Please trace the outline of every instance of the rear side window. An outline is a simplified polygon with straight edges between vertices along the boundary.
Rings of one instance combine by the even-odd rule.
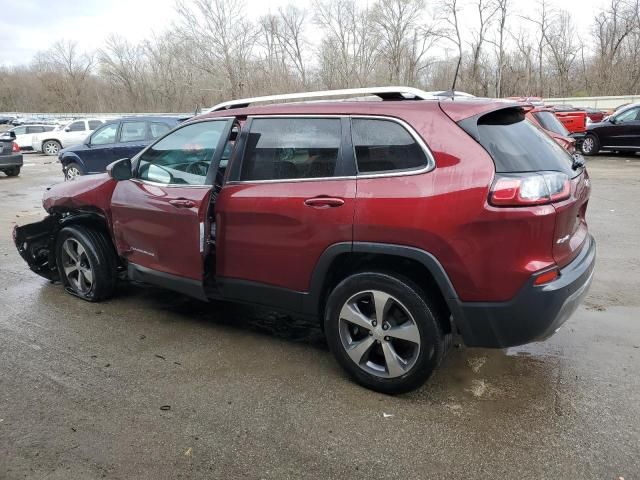
[[[146,122],[142,121],[136,121],[132,122],[123,122],[122,124],[120,136],[120,141],[125,142],[144,141],[146,137]]]
[[[41,126],[28,126],[27,129],[27,133],[40,133],[45,131],[43,127]]]
[[[154,139],[159,137],[170,131],[171,128],[167,124],[163,123],[156,122],[152,122],[150,125],[151,138]]]
[[[321,178],[334,176],[339,161],[341,140],[341,121],[337,118],[262,118],[252,120],[246,152],[243,161],[240,179],[244,181],[290,179]]]
[[[540,124],[544,129],[564,136],[568,136],[569,132],[553,113],[548,111],[534,112],[533,114]]]
[[[561,171],[573,177],[575,172],[571,168],[572,158],[566,151],[551,138],[530,122],[525,120],[525,116],[521,109],[508,108],[486,114],[477,120],[477,140],[484,147],[494,160],[497,173],[529,172],[534,171]],[[460,125],[475,137],[469,130],[470,125],[463,121]]]
[[[102,123],[102,122],[98,120],[91,120],[87,123],[89,123],[89,128],[90,130],[94,130],[103,124]]]
[[[429,163],[424,151],[411,134],[401,125],[395,121],[379,119],[356,119],[352,119],[352,136],[359,173],[366,173],[410,170],[424,167]]]
[[[85,122],[83,121],[78,121],[70,124],[68,128],[69,128],[69,131],[84,131],[85,129]]]

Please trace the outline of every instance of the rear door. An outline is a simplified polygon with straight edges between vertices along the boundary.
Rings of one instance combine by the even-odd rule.
[[[209,228],[207,215],[209,208],[213,172],[218,165],[232,126],[233,119],[216,119],[191,123],[183,126],[144,150],[134,161],[134,179],[118,182],[112,197],[113,229],[118,253],[127,258],[132,268],[152,274],[157,278],[202,282],[203,276],[203,259],[206,252],[205,232]]]
[[[331,245],[352,242],[356,184],[352,150],[348,148],[349,123],[347,118],[331,117],[294,117],[262,117],[250,118],[245,125],[238,150],[244,149],[244,157],[232,159],[231,172],[217,199],[216,208],[217,237],[216,241],[217,259],[216,270],[218,278],[226,285],[239,285],[270,286],[297,292],[309,291],[311,276],[320,256]]]

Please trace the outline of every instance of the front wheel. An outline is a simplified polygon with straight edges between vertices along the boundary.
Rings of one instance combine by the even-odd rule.
[[[581,147],[582,153],[587,156],[596,155],[600,148],[598,139],[593,135],[588,135],[582,140]]]
[[[78,225],[63,228],[59,233],[56,242],[56,258],[59,274],[62,282],[68,291],[83,299],[93,302],[97,302],[108,298],[112,295],[115,288],[117,276],[117,258],[109,238],[102,231]]]
[[[443,335],[438,322],[439,309],[419,287],[408,279],[399,276],[376,272],[355,274],[342,281],[329,295],[325,317],[325,331],[329,346],[339,363],[359,384],[376,391],[389,394],[403,393],[421,386],[430,376],[440,362],[444,350]]]
[[[65,167],[64,172],[65,180],[67,181],[74,180],[75,178],[84,174],[81,168],[77,163],[73,162],[72,162]]]

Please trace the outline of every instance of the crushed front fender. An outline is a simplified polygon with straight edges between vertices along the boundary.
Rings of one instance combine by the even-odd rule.
[[[54,215],[49,215],[44,220],[22,226],[15,226],[13,232],[14,241],[20,255],[25,260],[32,271],[52,281],[58,280],[59,276],[55,259],[55,241],[59,226],[58,218]]]

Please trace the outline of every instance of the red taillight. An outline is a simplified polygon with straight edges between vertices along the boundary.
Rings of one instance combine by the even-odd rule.
[[[12,152],[14,153],[18,153],[20,152],[20,148],[18,144],[15,142],[13,142],[12,145]]]
[[[559,277],[559,273],[558,269],[555,269],[548,271],[541,274],[536,277],[534,281],[534,285],[542,285],[550,282],[558,278]]]
[[[495,206],[509,206],[513,207],[535,205],[541,205],[559,201],[569,198],[571,191],[571,183],[569,178],[566,174],[559,172],[534,172],[521,174],[497,174],[489,195],[489,203]]]

